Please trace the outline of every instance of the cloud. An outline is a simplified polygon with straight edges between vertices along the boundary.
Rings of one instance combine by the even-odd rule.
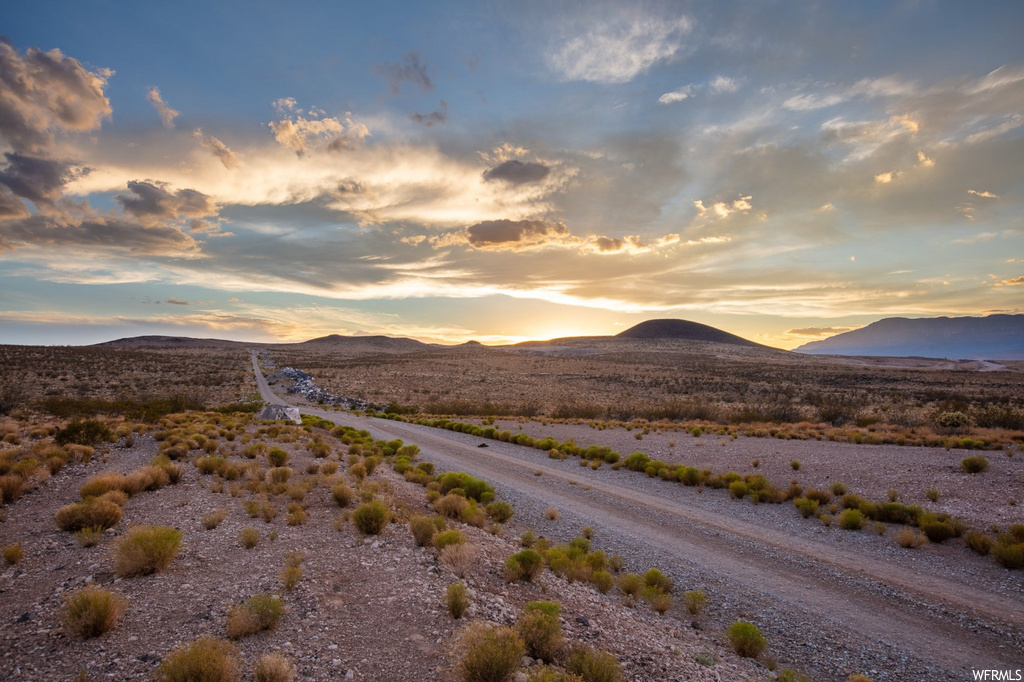
[[[422,92],[430,92],[434,90],[434,85],[428,73],[427,65],[421,62],[421,55],[415,51],[409,51],[403,57],[401,63],[389,63],[379,64],[374,67],[374,72],[387,79],[392,93],[396,95],[400,93],[402,85],[406,83],[417,86]]]
[[[519,247],[542,245],[550,240],[563,238],[570,233],[564,223],[535,220],[514,221],[505,219],[480,222],[467,228],[467,242],[476,248],[499,247]]]
[[[969,237],[953,240],[953,243],[969,245],[990,240],[998,236],[998,233],[994,232],[985,232]]]
[[[898,171],[889,171],[874,175],[874,181],[878,184],[888,184],[893,182],[900,174]]]
[[[789,98],[783,104],[783,108],[793,111],[811,111],[830,107],[845,101],[845,97],[833,94],[829,95],[800,94]]]
[[[370,133],[366,125],[353,120],[351,112],[345,112],[345,117],[343,121],[336,118],[306,118],[300,115],[293,118],[286,118],[269,124],[276,141],[283,146],[292,150],[301,157],[313,149],[326,148],[331,151],[345,151],[357,148]]]
[[[701,199],[694,201],[694,205],[698,212],[698,217],[715,217],[724,219],[735,213],[748,213],[753,207],[751,203],[752,196],[741,196],[731,202],[720,201],[713,203],[710,207],[706,207]]]
[[[933,158],[929,158],[923,151],[918,151],[917,158],[919,162],[919,166],[923,168],[931,168],[935,166],[935,161]]]
[[[60,196],[64,185],[82,171],[67,163],[15,153],[4,153],[8,163],[6,168],[0,172],[0,184],[10,189],[15,195],[31,201],[38,207],[49,205]]]
[[[505,142],[501,145],[493,149],[492,153],[482,152],[478,152],[479,156],[487,163],[503,163],[510,160],[524,156],[529,153],[528,149]]]
[[[146,99],[151,103],[158,114],[164,127],[168,129],[175,129],[174,119],[180,115],[180,112],[172,108],[163,100],[158,87],[151,87],[147,92]]]
[[[416,113],[412,114],[410,118],[415,122],[429,128],[436,124],[443,124],[447,121],[448,107],[445,101],[441,100],[439,109],[433,112],[426,114]]]
[[[89,72],[78,60],[65,56],[57,49],[46,52],[31,47],[21,56],[8,42],[0,41],[0,135],[16,152],[37,153],[52,146],[54,133],[58,131],[87,131],[99,128],[103,120],[110,117],[112,110],[103,90],[113,72],[105,69]]]
[[[224,167],[230,170],[236,168],[238,164],[236,156],[231,149],[216,137],[204,134],[200,128],[194,129],[193,136],[199,141],[200,145],[220,160]]]
[[[168,298],[166,302],[169,304],[184,306],[191,305],[191,302],[187,301],[180,300],[175,298]]]
[[[688,86],[678,90],[666,93],[660,96],[658,102],[662,104],[670,104],[683,101],[689,98],[691,94],[691,88]]]
[[[29,210],[21,199],[16,196],[5,186],[0,186],[0,221],[11,219],[24,217],[30,214]]]
[[[21,219],[0,221],[0,252],[21,248],[49,249],[66,247],[91,249],[107,254],[121,252],[149,256],[195,253],[196,242],[174,227],[160,224],[148,225],[118,217],[80,210],[49,214],[36,214]],[[53,260],[53,255],[51,251],[47,261]]]
[[[482,173],[484,180],[489,181],[501,180],[513,185],[540,182],[550,174],[550,168],[540,163],[532,162],[524,162],[512,159]]]
[[[998,199],[1001,197],[999,195],[986,191],[980,191],[972,189],[969,189],[967,193],[981,198]]]
[[[996,285],[998,286],[1024,286],[1024,275],[1015,278],[1003,280]]]
[[[158,183],[143,181],[132,181],[127,184],[130,194],[115,195],[115,199],[127,212],[144,221],[210,216],[217,212],[216,206],[207,195],[192,189],[182,189],[175,192],[168,189],[165,183]]]
[[[811,327],[807,328],[788,329],[785,333],[791,335],[811,337],[824,337],[831,336],[853,330],[860,327]]]
[[[705,83],[691,83],[677,90],[665,93],[659,97],[658,102],[662,104],[670,104],[685,100],[701,93],[709,93],[713,95],[733,93],[739,90],[740,84],[734,79],[720,75]]]
[[[692,31],[693,21],[685,15],[674,19],[662,19],[653,17],[623,18],[576,29],[576,34],[565,39],[546,55],[548,65],[560,79],[568,81],[578,80],[609,84],[621,84],[631,80],[657,63],[673,58],[684,49],[683,38]]]

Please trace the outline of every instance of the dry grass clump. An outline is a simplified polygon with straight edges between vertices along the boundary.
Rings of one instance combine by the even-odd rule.
[[[531,602],[525,605],[525,612],[516,625],[516,630],[526,647],[528,655],[548,663],[552,662],[562,649],[564,641],[559,620],[560,605],[553,602]]]
[[[237,682],[239,678],[239,661],[237,647],[224,640],[208,636],[204,636],[187,645],[174,650],[166,656],[157,670],[156,677],[159,682]]]
[[[166,568],[179,551],[182,535],[180,531],[172,527],[140,525],[132,527],[118,543],[115,551],[114,570],[119,576],[126,577],[151,574]]]
[[[456,529],[451,529],[436,534],[433,538],[433,545],[440,553],[449,546],[465,543],[466,539],[463,533]]]
[[[479,553],[476,546],[468,543],[463,542],[446,546],[440,553],[440,557],[441,563],[448,567],[456,576],[463,578],[471,572],[475,566],[477,557]]]
[[[620,663],[613,655],[603,651],[598,651],[586,646],[582,645],[572,648],[566,657],[565,668],[588,682],[623,682],[625,676]]]
[[[285,608],[283,601],[276,595],[264,593],[255,595],[243,604],[230,607],[228,611],[227,636],[231,639],[235,639],[264,630],[273,629],[284,614]]]
[[[545,512],[545,516],[548,520],[553,521],[558,520],[560,515],[558,509],[552,507],[548,507]]]
[[[291,551],[286,554],[285,562],[285,566],[279,575],[285,590],[290,591],[294,589],[303,576],[301,565],[305,557],[304,553],[300,551]]]
[[[434,504],[435,510],[444,517],[456,519],[460,519],[465,512],[469,509],[470,503],[466,498],[456,493],[449,493],[438,499]]]
[[[903,528],[896,536],[896,542],[900,547],[913,549],[918,548],[927,543],[928,539],[923,533],[918,530],[910,528]]]
[[[277,653],[269,653],[260,657],[253,667],[253,674],[257,682],[292,682],[295,678],[295,671],[290,661],[282,655]]]
[[[976,455],[965,458],[961,461],[961,467],[964,472],[970,474],[975,474],[985,472],[989,467],[989,461],[984,457],[980,455]]]
[[[461,618],[469,607],[469,602],[468,591],[465,584],[462,581],[451,583],[446,590],[446,605],[451,616],[456,619]]]
[[[201,518],[201,523],[206,530],[213,530],[227,517],[227,510],[220,508],[208,514],[203,515]]]
[[[65,608],[62,613],[62,619],[69,632],[78,637],[87,638],[97,637],[112,629],[126,608],[127,602],[120,596],[95,586],[88,586],[73,593],[66,598]]]
[[[239,532],[238,539],[241,546],[246,549],[251,549],[257,546],[261,537],[259,531],[251,527],[246,527]]]
[[[331,496],[339,507],[347,507],[350,503],[354,494],[351,488],[343,483],[338,483],[331,488]]]
[[[19,563],[24,558],[25,553],[19,541],[14,543],[0,547],[0,553],[7,564],[12,565]]]
[[[104,530],[101,526],[84,528],[74,533],[76,540],[80,546],[85,548],[95,546],[99,544],[102,538]]]
[[[481,623],[474,623],[466,629],[461,641],[463,652],[457,669],[463,682],[506,682],[511,679],[520,666],[522,657],[526,651],[524,643],[516,632],[505,626],[488,626]]]
[[[444,518],[439,516],[432,517],[419,515],[414,515],[409,520],[409,527],[417,546],[424,547],[433,545],[435,536],[440,532],[444,530],[445,524]]]
[[[89,498],[81,502],[71,504],[61,508],[55,515],[55,521],[60,529],[73,532],[92,527],[110,528],[118,524],[122,517],[121,507],[110,501],[93,498]]]

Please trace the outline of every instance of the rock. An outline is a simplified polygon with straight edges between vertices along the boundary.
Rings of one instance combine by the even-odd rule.
[[[584,615],[580,615],[575,617],[575,622],[585,627],[589,627],[590,623],[588,618]]]
[[[267,405],[259,414],[257,418],[262,421],[266,421],[289,420],[297,424],[302,423],[298,408],[281,405]]]

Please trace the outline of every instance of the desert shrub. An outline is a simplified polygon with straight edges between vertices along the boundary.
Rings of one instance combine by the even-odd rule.
[[[285,590],[290,591],[296,587],[303,576],[303,571],[298,566],[292,565],[288,565],[280,572],[279,577]]]
[[[25,481],[23,477],[17,474],[10,473],[0,476],[0,504],[4,505],[11,504],[20,498],[23,492]]]
[[[165,657],[157,670],[156,677],[161,682],[236,682],[239,678],[238,668],[239,662],[237,649],[227,641],[212,637],[204,636],[187,645],[174,650]]]
[[[603,594],[609,592],[615,584],[615,579],[609,571],[599,569],[592,572],[590,580],[597,590]]]
[[[816,501],[821,505],[827,505],[832,499],[833,495],[831,491],[812,488],[804,492],[804,497],[807,499]]]
[[[812,516],[816,516],[819,508],[819,504],[818,500],[806,498],[807,497],[798,497],[793,500],[795,506],[804,518],[808,518]]]
[[[658,593],[666,594],[671,593],[673,586],[673,580],[667,576],[657,568],[652,568],[645,572],[643,579],[645,587],[652,589]]]
[[[438,513],[448,518],[459,519],[465,511],[469,509],[470,504],[466,498],[455,493],[448,493],[435,502],[434,506]]]
[[[235,639],[264,630],[273,629],[284,614],[285,608],[283,601],[276,595],[264,593],[255,595],[248,600],[244,604],[230,607],[228,613],[227,635],[230,639]]]
[[[437,533],[438,529],[432,517],[416,515],[409,519],[409,528],[418,547],[432,546],[434,537]]]
[[[74,532],[84,528],[95,527],[110,528],[118,524],[122,517],[121,508],[113,502],[90,498],[83,501],[62,507],[55,515],[55,522],[61,530]]]
[[[508,580],[515,582],[520,581],[531,582],[538,576],[543,569],[544,562],[540,553],[533,549],[527,548],[509,557],[505,563],[505,573]]]
[[[848,676],[845,682],[873,682],[872,678],[862,674],[852,674]]]
[[[586,646],[576,646],[566,655],[565,668],[570,672],[579,676],[586,682],[622,682],[625,678],[621,665],[615,657],[605,651],[598,651]]]
[[[699,615],[705,608],[707,601],[706,591],[702,590],[684,592],[684,604],[691,615]]]
[[[14,543],[0,547],[0,553],[7,564],[12,565],[19,563],[24,558],[25,553],[19,541]]]
[[[96,586],[88,586],[68,595],[61,617],[69,632],[78,637],[91,638],[97,637],[112,629],[125,610],[127,603],[122,597]]]
[[[972,531],[966,534],[966,543],[973,551],[982,556],[989,554],[994,543],[990,537],[979,531]]]
[[[259,531],[251,527],[246,527],[241,530],[238,536],[239,544],[244,548],[251,549],[257,546],[260,539],[260,535]]]
[[[463,533],[457,529],[453,529],[438,533],[434,536],[433,541],[434,545],[439,552],[450,545],[461,544],[465,542],[465,537]]]
[[[985,457],[978,455],[967,457],[961,461],[961,468],[965,473],[974,474],[980,473],[986,471],[989,467],[989,462]]]
[[[644,585],[643,580],[638,574],[632,573],[620,574],[618,581],[619,587],[623,594],[629,597],[638,597],[643,590]]]
[[[119,472],[105,472],[91,476],[79,489],[80,497],[84,499],[90,497],[99,497],[111,490],[123,490],[124,486],[124,476]]]
[[[206,514],[201,517],[201,523],[206,530],[213,530],[226,518],[227,512],[225,509],[218,509],[213,512]]]
[[[102,538],[104,530],[101,526],[83,528],[74,533],[76,540],[81,547],[92,547],[98,545]]]
[[[931,520],[927,520],[920,523],[920,528],[929,541],[936,543],[940,543],[951,538],[956,534],[952,524],[945,521]]]
[[[793,471],[799,471],[801,468],[801,463],[797,460],[793,460],[790,462],[790,466]]]
[[[902,547],[911,549],[918,548],[928,541],[925,535],[919,531],[911,528],[904,528],[897,534],[896,539],[897,544]]]
[[[112,441],[114,437],[108,426],[103,422],[92,419],[74,420],[65,427],[57,431],[53,440],[60,445],[74,444],[85,445],[95,445],[101,442]]]
[[[934,503],[938,502],[940,494],[940,491],[936,488],[930,488],[926,490],[925,495],[928,500]]]
[[[381,533],[390,521],[391,516],[390,511],[384,503],[378,500],[373,500],[360,505],[353,513],[353,520],[356,527],[365,534],[370,535],[377,535]]]
[[[511,679],[519,667],[526,650],[523,641],[515,631],[505,626],[490,627],[480,624],[475,624],[467,630],[461,643],[465,652],[459,664],[459,671],[464,682],[506,682]]]
[[[440,553],[439,557],[442,564],[446,566],[457,576],[461,578],[466,576],[474,569],[478,555],[478,550],[476,546],[465,542],[446,546]]]
[[[649,457],[645,454],[641,452],[634,452],[626,457],[623,461],[623,465],[628,469],[632,471],[645,471],[650,463]]]
[[[727,630],[726,634],[735,652],[742,657],[751,658],[756,658],[766,649],[767,643],[758,627],[751,623],[743,621],[735,621]]]
[[[451,583],[446,590],[446,605],[449,612],[453,618],[458,619],[462,617],[469,606],[469,598],[467,589],[465,583],[460,581]]]
[[[839,516],[839,526],[845,530],[858,530],[862,528],[865,522],[862,512],[856,508],[846,508]]]
[[[553,615],[541,609],[528,609],[520,618],[516,625],[516,631],[524,642],[528,655],[548,663],[552,662],[561,649],[564,641],[557,613]]]
[[[728,485],[730,496],[736,499],[741,499],[747,495],[748,487],[746,483],[742,481],[734,481]]]
[[[990,553],[997,563],[1008,569],[1020,569],[1024,568],[1024,542],[1013,542],[1011,537],[1003,537],[991,547]]]
[[[22,405],[28,396],[28,392],[25,386],[21,382],[9,379],[0,383],[0,415],[5,415]]]
[[[970,416],[960,411],[949,411],[942,412],[934,416],[933,423],[942,431],[948,434],[952,434],[959,433],[969,428],[973,425],[973,421]]]
[[[285,518],[287,525],[291,526],[304,525],[308,519],[305,511],[299,503],[293,502],[288,505],[289,510]]]
[[[545,512],[545,516],[548,520],[553,521],[558,520],[560,515],[558,509],[554,507],[548,507]]]
[[[117,574],[123,577],[146,575],[159,571],[166,567],[178,553],[182,536],[180,531],[172,527],[140,525],[131,527],[126,535],[119,540],[116,547],[114,562],[114,569]]]
[[[512,517],[514,512],[512,507],[509,503],[502,501],[497,501],[491,503],[486,506],[486,511],[489,517],[498,523],[504,523]]]
[[[290,661],[282,655],[277,653],[269,653],[261,656],[253,667],[253,672],[256,682],[292,682],[295,678],[295,671]]]
[[[649,597],[650,604],[653,610],[660,615],[662,615],[671,609],[673,601],[671,594],[665,593],[655,593]]]
[[[288,462],[289,458],[287,451],[280,447],[275,446],[270,448],[267,454],[269,464],[273,467],[283,467]]]
[[[336,504],[340,507],[347,507],[350,503],[354,494],[351,488],[343,483],[339,483],[331,487],[331,494]]]

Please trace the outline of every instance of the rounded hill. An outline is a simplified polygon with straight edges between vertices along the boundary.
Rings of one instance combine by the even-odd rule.
[[[678,319],[657,319],[643,322],[616,335],[617,338],[640,339],[668,339],[698,341],[730,344],[751,347],[761,347],[759,344],[710,326],[690,321]]]

